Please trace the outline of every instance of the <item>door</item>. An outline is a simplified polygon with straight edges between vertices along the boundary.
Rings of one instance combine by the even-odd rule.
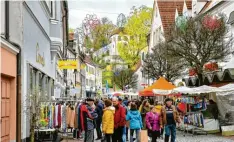
[[[2,76],[1,77],[1,142],[9,142],[10,140],[10,96],[11,92],[10,88],[11,88],[10,86],[11,82],[10,84],[10,79],[6,77]]]

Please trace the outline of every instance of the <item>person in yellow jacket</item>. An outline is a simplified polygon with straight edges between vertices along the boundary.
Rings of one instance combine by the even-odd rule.
[[[116,108],[112,107],[112,102],[109,100],[105,100],[104,105],[105,103],[105,109],[103,110],[104,114],[103,112],[102,125],[102,131],[105,136],[105,138],[106,142],[111,142],[112,135],[114,132],[114,119],[115,109]]]

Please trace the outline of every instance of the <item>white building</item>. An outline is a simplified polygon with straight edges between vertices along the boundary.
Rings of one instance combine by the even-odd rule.
[[[85,79],[86,87],[86,97],[89,97],[97,95],[97,93],[101,93],[102,91],[102,69],[98,67],[98,66],[93,63],[89,57],[86,57],[85,61],[86,65],[85,69],[85,73],[86,81]]]

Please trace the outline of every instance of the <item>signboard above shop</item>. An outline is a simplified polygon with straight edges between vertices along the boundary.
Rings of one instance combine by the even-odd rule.
[[[58,65],[59,69],[78,69],[78,61],[74,60],[60,60],[59,62],[58,60]]]

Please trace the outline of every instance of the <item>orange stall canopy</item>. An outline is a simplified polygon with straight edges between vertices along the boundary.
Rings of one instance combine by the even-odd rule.
[[[177,87],[167,81],[164,77],[161,77],[150,86],[146,88],[139,92],[139,95],[142,96],[154,96],[153,89],[167,90],[171,90]]]

